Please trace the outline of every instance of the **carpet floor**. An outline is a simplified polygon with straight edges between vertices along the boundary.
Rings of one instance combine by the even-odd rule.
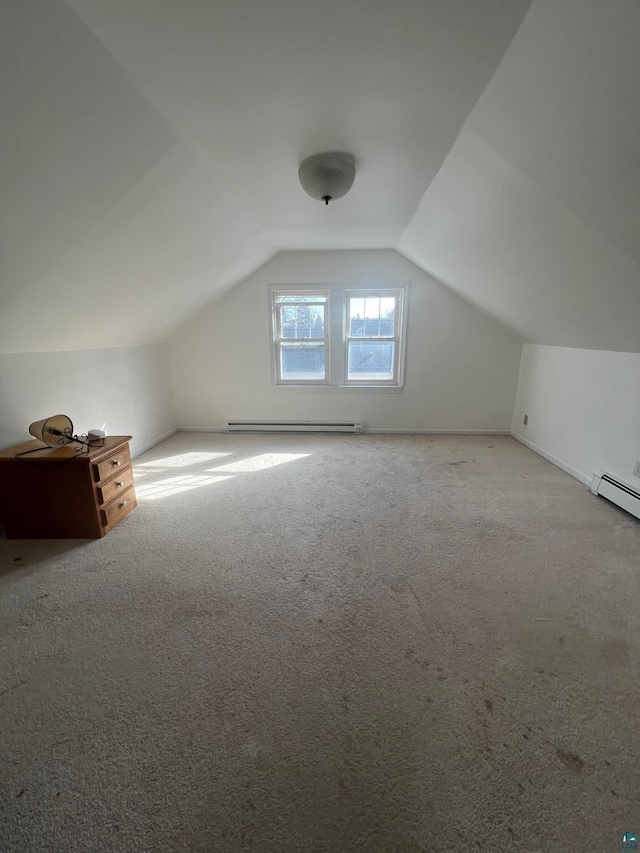
[[[0,850],[36,853],[201,851],[275,853],[417,853],[421,851],[619,851],[624,831],[640,831],[640,524],[507,436],[212,435],[178,433],[135,460],[139,507],[103,540],[0,540]]]

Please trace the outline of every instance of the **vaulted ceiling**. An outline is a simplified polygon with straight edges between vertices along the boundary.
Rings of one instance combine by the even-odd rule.
[[[640,5],[631,0],[319,0],[4,0],[0,8],[0,66],[3,82],[0,159],[0,352],[17,352],[119,346],[164,339],[177,323],[283,250],[395,248],[438,279],[533,342],[640,352],[640,191]],[[297,164],[307,155],[326,149],[350,150],[357,160],[356,182],[347,197],[326,207],[305,195],[297,181]]]

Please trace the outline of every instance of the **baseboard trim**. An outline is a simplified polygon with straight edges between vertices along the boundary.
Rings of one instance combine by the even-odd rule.
[[[510,435],[509,429],[455,429],[437,428],[423,429],[401,428],[364,428],[364,426],[361,434],[397,434],[454,435]],[[176,431],[181,432],[227,433],[229,432],[219,427],[195,427],[179,426]]]
[[[585,485],[590,487],[592,478],[565,463],[557,457],[542,448],[522,435],[512,430],[509,434],[515,439],[531,450],[556,466]]]
[[[388,429],[382,428],[363,429],[363,433],[376,434],[397,434],[452,435],[510,435],[509,430],[487,429],[448,429],[444,428],[414,429],[410,428],[404,429],[398,429],[392,428]]]
[[[226,433],[227,431],[219,427],[195,427],[179,426],[176,431],[179,432],[198,433],[196,432],[211,433]]]
[[[136,458],[161,442],[170,437],[180,430],[176,427],[168,431],[144,445],[136,450],[135,454],[132,454],[132,458]]]

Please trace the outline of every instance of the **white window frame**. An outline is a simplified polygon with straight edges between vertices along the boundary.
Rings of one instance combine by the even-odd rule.
[[[329,385],[331,373],[330,354],[330,294],[328,290],[287,287],[271,289],[272,361],[272,366],[275,384],[279,386],[310,386]],[[291,299],[296,296],[300,296],[302,300],[313,297],[325,299],[324,303],[311,303],[324,308],[324,338],[293,339],[284,338],[281,333],[281,314],[279,307],[284,303],[278,302],[279,298],[284,297]],[[291,345],[295,340],[300,347],[322,345],[324,349],[325,363],[325,375],[323,379],[285,379],[281,373],[281,354],[283,343]],[[285,303],[293,307],[302,306],[308,306],[310,303],[302,301],[300,303],[292,302]]]
[[[356,284],[321,283],[309,284],[275,284],[268,285],[268,298],[270,322],[270,356],[273,387],[290,390],[315,388],[318,393],[338,391],[392,393],[402,391],[404,383],[409,283],[394,287],[360,286]],[[394,337],[371,339],[375,341],[393,341],[395,345],[394,377],[388,380],[374,380],[368,379],[348,380],[348,298],[353,296],[362,298],[392,296],[396,298]],[[325,352],[325,379],[284,379],[280,374],[280,360],[281,342],[294,339],[283,339],[279,333],[280,319],[278,297],[321,297],[325,299],[325,338],[309,338],[309,344],[323,343]],[[369,339],[355,338],[353,340],[361,342]]]
[[[343,375],[342,384],[346,387],[402,387],[404,374],[404,346],[405,334],[404,309],[404,288],[389,288],[370,290],[359,288],[349,288],[344,290],[343,311]],[[397,301],[394,316],[393,336],[385,337],[351,337],[350,330],[349,303],[352,298],[364,299],[369,298],[393,298]],[[354,343],[367,343],[390,342],[394,343],[394,353],[393,376],[389,379],[349,379],[348,373],[349,363],[349,344]]]

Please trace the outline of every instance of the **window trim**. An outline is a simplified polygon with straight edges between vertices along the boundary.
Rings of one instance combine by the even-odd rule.
[[[292,387],[305,386],[325,386],[330,384],[331,370],[330,347],[331,299],[330,291],[325,289],[297,287],[274,287],[270,289],[272,339],[272,368],[275,385]],[[301,296],[305,298],[313,297],[324,298],[324,302],[320,303],[324,309],[324,330],[325,334],[323,338],[291,339],[291,341],[303,341],[298,345],[302,347],[323,344],[325,359],[325,375],[323,379],[286,379],[281,376],[281,355],[283,342],[289,340],[282,337],[281,332],[281,315],[278,307],[284,304],[277,301],[281,297]],[[288,303],[295,306],[299,303]]]
[[[343,321],[342,332],[343,354],[343,367],[342,386],[347,387],[367,387],[371,388],[384,387],[402,387],[404,360],[404,343],[405,331],[403,298],[404,288],[378,288],[374,289],[352,288],[345,288],[343,296]],[[349,304],[351,298],[389,298],[394,297],[396,301],[396,309],[394,313],[394,327],[392,336],[371,338],[365,337],[354,338],[349,333],[350,329]],[[349,345],[353,342],[394,342],[394,363],[393,377],[389,379],[349,379]]]

